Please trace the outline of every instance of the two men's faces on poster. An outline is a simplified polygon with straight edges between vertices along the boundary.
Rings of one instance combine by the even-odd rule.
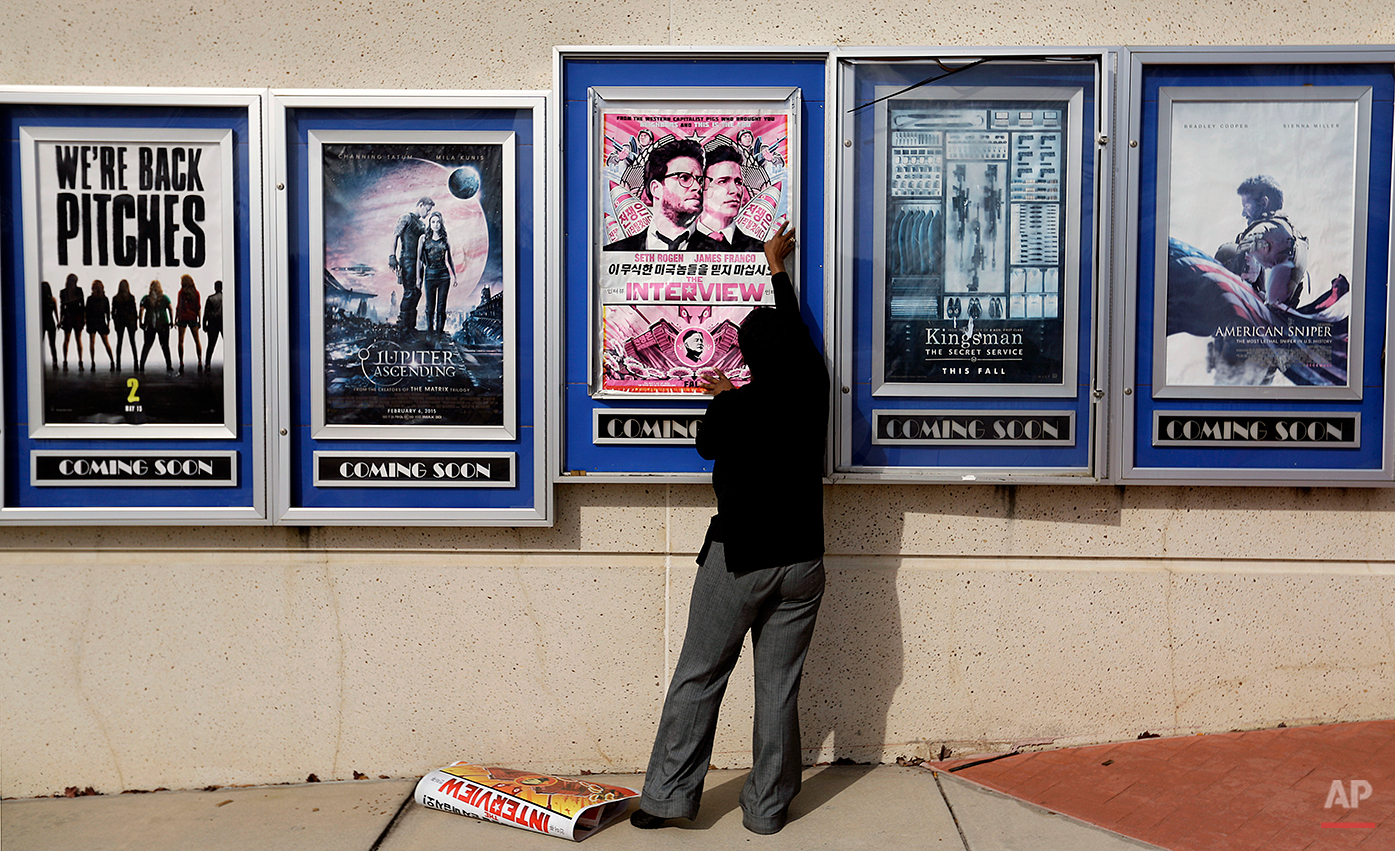
[[[1370,90],[1337,88],[1163,88],[1159,95],[1159,155],[1155,301],[1160,321],[1155,332],[1155,396],[1234,396],[1238,394],[1345,397],[1360,393],[1359,358],[1348,366],[1348,348],[1359,347],[1364,286],[1364,200]]]
[[[238,292],[235,270],[232,133],[222,130],[184,129],[21,127],[30,416],[32,435],[48,437],[81,436],[112,438],[175,436],[225,436],[235,433],[235,308]]]
[[[320,213],[311,246],[321,252],[311,265],[323,279],[311,282],[321,320],[312,330],[312,351],[318,362],[312,373],[321,379],[313,412],[318,437],[365,437],[365,429],[409,427],[415,436],[490,438],[510,436],[513,422],[512,366],[513,261],[511,223],[512,198],[505,197],[512,165],[512,136],[504,134],[433,133],[312,133],[312,213]]]
[[[739,385],[750,378],[736,342],[741,321],[756,307],[774,304],[762,243],[793,215],[793,110],[760,110],[735,106],[715,110],[599,109],[598,124],[603,139],[592,152],[597,209],[592,212],[598,248],[594,283],[597,299],[594,393],[610,395],[698,395],[706,392],[700,384],[720,370]]]

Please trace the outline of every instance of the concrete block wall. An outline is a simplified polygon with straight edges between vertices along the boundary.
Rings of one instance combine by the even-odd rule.
[[[0,527],[0,795],[28,797],[90,784],[102,792],[375,775],[409,776],[459,757],[561,771],[633,771],[644,766],[668,674],[686,628],[687,593],[713,497],[705,485],[559,485],[557,525],[549,529],[140,527]],[[827,487],[829,587],[804,678],[802,723],[809,760],[880,760],[1002,747],[1029,739],[1067,744],[1175,733],[1389,717],[1395,708],[1395,491],[1367,489],[845,485]],[[548,88],[556,44],[1395,44],[1395,14],[1383,3],[1248,2],[1168,8],[1140,2],[790,2],[638,4],[554,0],[536,6],[313,0],[59,0],[12,9],[0,36],[0,84],[398,88]],[[750,669],[744,661],[733,678],[713,761],[725,768],[749,764]]]

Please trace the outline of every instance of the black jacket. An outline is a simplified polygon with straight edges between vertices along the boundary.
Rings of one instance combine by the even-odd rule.
[[[789,275],[783,273],[773,276],[776,306],[784,347],[777,359],[765,364],[747,385],[718,394],[710,403],[695,442],[700,455],[714,462],[713,483],[719,510],[709,526],[708,539],[723,542],[728,568],[740,572],[816,559],[823,555],[822,474],[828,423],[830,379],[826,364],[801,316]]]

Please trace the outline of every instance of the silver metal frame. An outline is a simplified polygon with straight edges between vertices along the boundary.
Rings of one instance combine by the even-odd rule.
[[[20,150],[25,270],[41,270],[43,263],[39,222],[34,214],[39,208],[36,149],[40,143],[54,142],[181,143],[217,144],[218,150],[217,166],[223,191],[218,206],[223,226],[220,250],[223,267],[213,270],[213,278],[225,281],[225,328],[232,328],[233,334],[224,333],[225,353],[239,345],[236,332],[238,283],[235,272],[236,257],[233,143],[231,131],[218,129],[61,127],[25,128],[20,129]],[[236,399],[237,359],[225,357],[223,384],[223,422],[214,424],[100,424],[48,423],[44,421],[45,386],[41,335],[29,335],[27,348],[29,432],[31,437],[48,438],[138,439],[155,438],[231,438],[236,436],[237,420]],[[29,328],[40,327],[42,310],[31,287],[26,286],[24,318]]]
[[[1067,286],[1079,280],[1080,256],[1080,233],[1070,223],[1079,221],[1081,200],[1081,175],[1078,167],[1068,170],[1070,181],[1063,191],[1063,301],[1059,308],[1062,319],[1062,380],[1056,384],[1018,383],[948,383],[893,381],[885,380],[885,315],[873,319],[873,395],[895,397],[964,397],[1010,395],[1014,397],[1074,397],[1078,390],[1079,285]],[[1047,100],[1067,103],[1068,120],[1064,124],[1067,163],[1078,164],[1082,153],[1079,132],[1084,95],[1082,89],[1053,87],[1028,88],[948,86],[903,93],[887,100],[908,99],[942,101],[948,103],[958,100]],[[887,209],[886,145],[880,142],[886,134],[887,109],[878,109],[876,117],[877,141],[874,145],[874,198],[883,201],[874,205],[874,233],[885,233]],[[884,241],[877,241],[873,257],[874,305],[883,306],[886,302],[886,251]],[[895,87],[878,87],[878,95],[890,95]]]
[[[1141,97],[1144,65],[1193,65],[1220,66],[1250,64],[1332,64],[1395,63],[1395,49],[1364,46],[1323,46],[1290,48],[1131,47],[1122,50],[1120,91],[1128,94],[1124,101],[1128,146],[1116,167],[1119,188],[1115,200],[1114,242],[1123,248],[1113,253],[1113,364],[1109,386],[1109,430],[1118,437],[1109,444],[1110,481],[1121,484],[1214,485],[1383,486],[1391,484],[1395,471],[1391,450],[1395,443],[1395,404],[1395,372],[1387,366],[1382,381],[1384,396],[1382,462],[1380,470],[1319,469],[1151,468],[1136,467],[1134,439],[1137,349],[1133,330],[1137,320],[1137,280],[1139,211],[1142,123]],[[1387,345],[1395,318],[1395,299],[1387,304],[1384,334]],[[1383,281],[1388,293],[1395,273],[1393,262]],[[1367,269],[1367,287],[1381,284]],[[1395,245],[1395,225],[1387,236]]]
[[[197,435],[184,426],[172,426],[159,437],[233,437],[246,421],[252,447],[242,460],[250,473],[252,505],[232,507],[198,506],[35,508],[7,506],[0,508],[0,522],[31,525],[85,524],[180,525],[215,523],[240,524],[264,524],[268,522],[265,381],[265,328],[255,317],[264,316],[264,286],[269,272],[269,257],[264,242],[263,158],[264,154],[264,89],[11,86],[0,91],[0,104],[62,106],[209,107],[245,109],[247,114],[248,184],[248,254],[251,279],[241,284],[248,288],[252,318],[249,323],[251,363],[237,364],[231,353],[225,360],[225,370],[246,370],[250,388],[250,410],[237,412],[237,372],[224,382],[231,425],[197,426]],[[98,437],[89,432],[84,437]]]
[[[830,91],[835,93],[838,109],[829,112],[837,121],[828,136],[839,152],[830,164],[837,167],[837,196],[843,198],[857,192],[852,165],[852,137],[844,131],[842,116],[853,99],[853,75],[856,64],[882,62],[922,63],[936,59],[965,62],[984,57],[1078,58],[1095,63],[1095,110],[1096,140],[1094,194],[1094,251],[1091,258],[1094,328],[1077,328],[1077,347],[1079,333],[1093,333],[1093,365],[1086,467],[985,468],[852,466],[852,402],[854,329],[853,302],[854,228],[840,206],[836,219],[836,265],[830,278],[829,309],[837,312],[834,328],[837,393],[834,414],[833,480],[840,482],[970,482],[1000,484],[1060,483],[1070,481],[1093,483],[1106,481],[1109,431],[1104,403],[1112,365],[1109,338],[1112,281],[1108,271],[1114,267],[1112,204],[1115,181],[1112,138],[1117,121],[1116,111],[1119,47],[1048,48],[918,48],[838,48],[830,60]],[[1077,364],[1076,387],[1080,380]]]
[[[419,440],[513,440],[517,430],[517,333],[507,334],[503,346],[503,422],[499,425],[327,425],[324,372],[324,289],[312,285],[310,289],[311,389],[312,436],[317,440],[402,439],[407,435]],[[309,133],[309,203],[310,269],[324,269],[323,174],[323,144],[429,144],[492,145],[501,147],[503,156],[502,182],[507,188],[516,184],[515,134],[511,132],[447,131],[428,132],[335,130]],[[516,329],[517,314],[516,236],[513,225],[517,213],[514,193],[503,192],[503,245],[505,296],[503,303],[505,328]]]
[[[566,157],[561,108],[552,112],[549,158],[551,212],[548,251],[554,271],[548,322],[553,340],[550,373],[559,403],[551,409],[547,428],[555,447],[554,456],[558,465],[553,476],[556,483],[632,483],[642,481],[662,481],[666,483],[709,483],[712,477],[706,473],[589,473],[574,476],[561,469],[567,424],[565,391],[566,345],[565,323],[566,283],[561,273],[564,263],[562,228],[565,191],[562,176]],[[735,58],[819,59],[825,63],[825,136],[828,145],[833,145],[836,117],[833,107],[835,48],[811,47],[556,46],[553,51],[553,90],[558,98],[564,97],[562,71],[564,59],[579,58],[591,59],[666,58],[677,60]],[[833,270],[835,255],[833,235],[835,204],[834,182],[835,164],[830,147],[825,150],[823,223],[824,229],[824,337],[826,357],[833,358]],[[623,398],[637,402],[632,393]],[[835,431],[830,427],[830,445]]]
[[[604,141],[603,114],[606,109],[615,106],[658,113],[675,111],[723,113],[752,111],[780,103],[782,112],[788,115],[791,128],[787,171],[797,173],[800,166],[801,135],[800,108],[801,93],[798,89],[786,86],[741,88],[594,88],[589,91],[588,156],[589,271],[588,288],[588,359],[589,393],[593,399],[629,400],[654,399],[711,399],[707,393],[641,392],[602,389],[602,369],[596,354],[603,348],[604,298],[597,282],[601,259],[600,236],[602,229],[600,218],[601,204],[597,189],[602,177],[599,171],[598,142]],[[801,189],[797,181],[787,191],[790,221],[799,221]]]
[[[546,192],[549,185],[552,93],[539,91],[479,91],[337,90],[273,89],[266,101],[272,168],[267,171],[267,192],[272,208],[275,272],[276,293],[268,317],[276,331],[272,349],[277,366],[271,404],[274,433],[271,458],[277,476],[272,491],[272,515],[275,523],[289,525],[358,525],[362,524],[540,526],[553,523],[554,501],[551,478],[557,462],[549,432],[555,414],[552,393],[551,331],[536,317],[553,315],[550,303],[555,287],[547,253],[536,247],[552,244],[552,223]],[[533,477],[518,484],[531,489],[531,508],[310,508],[291,505],[291,476],[294,458],[289,435],[295,424],[287,371],[290,361],[288,292],[290,236],[286,229],[288,214],[285,186],[287,181],[286,110],[287,109],[487,109],[530,110],[534,132],[533,191],[532,203],[535,249],[533,253],[534,317],[515,316],[517,322],[534,321],[532,372],[534,422],[515,426],[533,455]],[[400,440],[418,439],[415,433],[403,431]],[[462,444],[462,453],[470,453],[470,444]]]
[[[1154,316],[1167,317],[1167,281],[1171,188],[1172,154],[1171,147],[1172,105],[1179,102],[1344,102],[1354,104],[1356,111],[1353,181],[1354,179],[1351,287],[1352,314],[1363,319],[1351,324],[1349,351],[1363,352],[1366,234],[1369,181],[1369,154],[1372,91],[1367,87],[1163,87],[1159,92],[1155,230]],[[1167,383],[1166,324],[1155,321],[1153,332],[1154,359],[1153,398],[1222,399],[1361,399],[1363,365],[1360,358],[1349,361],[1347,386],[1335,387],[1217,386],[1172,385]]]

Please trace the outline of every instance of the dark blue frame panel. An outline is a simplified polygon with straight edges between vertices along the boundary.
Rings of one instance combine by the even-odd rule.
[[[29,437],[26,299],[23,284],[28,277],[24,259],[19,128],[23,126],[110,128],[191,128],[229,130],[233,133],[235,253],[236,281],[245,282],[260,278],[261,257],[252,257],[250,243],[251,205],[250,162],[262,152],[250,148],[248,107],[147,105],[131,106],[28,104],[0,104],[5,137],[0,166],[0,281],[7,310],[0,314],[4,338],[5,507],[31,509],[145,509],[254,508],[259,482],[254,465],[262,462],[260,438],[253,425],[253,413],[263,400],[253,398],[253,377],[264,368],[260,353],[253,359],[251,328],[262,319],[252,311],[252,287],[245,283],[236,288],[237,426],[234,439],[36,439]],[[31,487],[30,482],[30,452],[37,449],[83,451],[236,451],[237,487]]]
[[[534,453],[536,429],[542,428],[534,401],[536,388],[534,346],[541,327],[542,312],[532,254],[542,247],[535,243],[534,222],[536,188],[533,169],[539,155],[532,109],[509,107],[373,108],[345,107],[287,107],[285,125],[286,166],[288,273],[286,300],[290,350],[286,371],[291,403],[290,508],[481,509],[543,509],[534,493],[535,466],[544,461]],[[507,131],[515,133],[515,270],[515,318],[517,431],[514,440],[413,440],[410,427],[403,427],[401,439],[317,440],[311,436],[311,322],[321,319],[310,315],[310,284],[322,285],[322,277],[310,274],[309,169],[308,133],[315,130],[400,131]],[[411,487],[314,487],[313,457],[316,451],[373,452],[515,452],[516,474],[513,488]]]
[[[593,443],[593,417],[596,409],[632,410],[675,409],[705,410],[706,400],[599,400],[590,398],[588,369],[589,247],[592,237],[588,205],[589,156],[588,131],[590,120],[588,89],[592,87],[693,87],[697,82],[714,88],[791,86],[801,89],[799,214],[796,259],[793,271],[803,317],[820,342],[826,338],[824,326],[825,268],[825,158],[826,59],[772,54],[711,57],[644,56],[636,57],[561,56],[560,63],[563,211],[561,239],[564,334],[565,423],[561,457],[561,471],[584,471],[588,474],[711,474],[712,463],[701,458],[691,446],[652,446],[598,445]]]
[[[1380,471],[1383,464],[1385,395],[1382,356],[1385,347],[1391,199],[1392,115],[1395,110],[1395,79],[1388,64],[1207,64],[1192,65],[1148,64],[1142,67],[1139,201],[1137,239],[1137,266],[1129,271],[1137,282],[1134,298],[1136,321],[1131,331],[1137,342],[1134,370],[1133,429],[1124,439],[1132,441],[1135,469],[1219,469],[1317,471],[1325,470]],[[1155,281],[1159,88],[1167,86],[1318,86],[1369,86],[1373,88],[1366,243],[1365,332],[1363,350],[1363,398],[1358,401],[1322,401],[1154,399],[1152,392],[1154,361]],[[1354,448],[1155,447],[1151,444],[1154,413],[1174,411],[1360,413],[1360,447]]]
[[[1079,470],[1090,471],[1094,433],[1091,394],[1094,371],[1094,308],[1095,198],[1097,116],[1096,63],[1084,60],[1076,62],[1042,62],[1029,65],[989,63],[951,76],[944,86],[1021,87],[1029,97],[1031,88],[1082,88],[1084,95],[1080,126],[1074,129],[1080,138],[1080,216],[1073,224],[1079,233],[1078,291],[1076,392],[1073,397],[1012,396],[1013,388],[1004,388],[1001,396],[873,396],[874,325],[883,315],[883,305],[876,304],[873,260],[879,233],[874,232],[875,205],[886,202],[871,191],[876,156],[875,107],[859,109],[853,129],[855,182],[861,189],[847,203],[853,204],[854,259],[852,269],[853,302],[851,322],[852,352],[850,463],[852,468],[933,469]],[[1069,447],[959,446],[901,446],[873,444],[872,410],[966,410],[1075,412],[1075,444]],[[874,101],[878,86],[911,86],[940,71],[934,63],[868,63],[855,66],[853,110]],[[915,92],[933,100],[936,86],[932,82]]]

